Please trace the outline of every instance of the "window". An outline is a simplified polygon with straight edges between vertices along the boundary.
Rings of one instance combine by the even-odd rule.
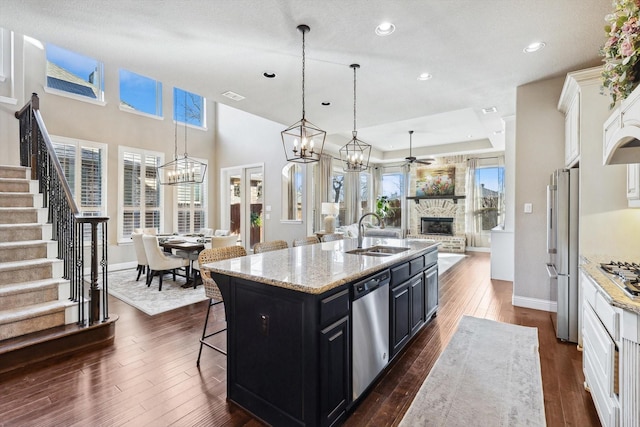
[[[130,236],[135,228],[155,228],[160,231],[162,208],[161,191],[157,175],[159,166],[164,163],[164,154],[125,147],[119,147],[119,199],[118,220],[119,240],[130,241]]]
[[[11,55],[12,41],[12,34],[10,31],[0,27],[0,82],[4,82],[6,79],[10,78],[11,70],[11,63],[12,59]]]
[[[297,163],[289,163],[283,167],[282,172],[281,194],[282,206],[281,210],[282,214],[282,220],[289,221],[302,221],[302,202],[303,180],[303,173],[301,165]]]
[[[83,216],[105,216],[107,211],[106,204],[106,175],[107,145],[94,142],[77,140],[61,137],[53,137],[53,146],[73,195],[75,203]],[[91,242],[90,228],[85,226],[85,242]]]
[[[339,212],[336,223],[336,226],[345,225],[346,212],[345,205],[345,176],[341,168],[337,169],[334,169],[332,173],[332,179],[331,183],[332,187],[330,190],[331,198],[330,202],[339,203]]]
[[[191,184],[181,184],[175,185],[177,201],[177,213],[173,216],[178,219],[176,228],[179,233],[196,233],[202,228],[206,227],[207,221],[206,217],[207,183],[206,177],[203,183]]]
[[[385,219],[385,225],[388,227],[402,227],[402,197],[404,193],[404,175],[400,172],[382,173],[382,196],[387,196],[390,203],[390,214]]]
[[[47,81],[46,86],[49,92],[68,95],[82,99],[103,101],[104,97],[103,86],[104,88],[103,64],[95,59],[67,50],[52,44],[46,44],[46,50],[47,68],[46,73]]]
[[[173,117],[174,121],[203,128],[206,127],[205,116],[205,105],[204,98],[201,96],[178,88],[174,88],[173,97],[174,95],[174,110]]]
[[[493,167],[485,167],[477,168],[475,179],[477,191],[479,191],[480,203],[480,208],[474,213],[481,218],[480,222],[483,231],[488,231],[500,224],[504,224],[504,209],[502,205],[504,198],[504,167],[499,166]]]
[[[124,111],[136,112],[150,115],[156,117],[162,117],[162,83],[153,79],[123,69],[119,69],[120,89],[120,109]]]

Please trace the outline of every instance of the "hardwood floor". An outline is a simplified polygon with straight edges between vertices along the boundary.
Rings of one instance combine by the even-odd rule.
[[[110,311],[119,315],[114,345],[47,363],[27,371],[0,376],[0,426],[190,426],[259,426],[263,424],[238,407],[226,401],[226,358],[217,352],[204,348],[200,369],[195,367],[207,301],[151,317],[114,298],[110,298]],[[489,254],[472,253],[441,276],[441,302],[437,317],[419,333],[348,419],[345,426],[388,426],[397,425],[441,352],[449,341],[462,315],[469,315],[538,328],[547,426],[600,426],[590,395],[584,391],[581,357],[574,344],[561,343],[556,339],[550,313],[511,306],[512,287],[510,282],[489,280]],[[212,322],[224,325],[221,306],[216,306]]]

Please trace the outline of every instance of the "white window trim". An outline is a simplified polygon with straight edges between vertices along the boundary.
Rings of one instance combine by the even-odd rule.
[[[126,113],[133,114],[153,119],[162,121],[165,118],[161,115],[157,115],[151,114],[126,107],[119,105],[119,110]]]
[[[11,76],[12,60],[12,33],[4,28],[0,28],[0,44],[2,48],[0,51],[0,82],[3,82]]]
[[[95,105],[102,106],[106,106],[107,102],[102,100],[94,99],[87,97],[56,89],[48,87],[46,83],[46,72],[45,74],[45,83],[43,88],[45,93],[63,97]],[[101,96],[104,100],[104,91],[102,91]]]
[[[52,142],[62,144],[75,145],[77,150],[78,147],[84,147],[101,149],[104,155],[102,159],[102,170],[103,172],[101,177],[102,197],[103,202],[102,206],[103,214],[106,215],[108,211],[107,201],[107,196],[108,170],[107,166],[108,152],[108,144],[103,143],[55,135],[51,135]],[[82,209],[78,196],[81,191],[81,179],[75,179],[75,188],[72,189],[76,203],[81,211]],[[81,164],[76,162],[76,168],[81,168]],[[76,156],[76,160],[80,160]]]
[[[117,244],[130,244],[131,242],[129,238],[121,236],[123,227],[123,202],[124,193],[123,188],[124,182],[122,178],[124,175],[124,167],[123,156],[125,152],[130,153],[137,153],[143,156],[152,155],[159,157],[159,167],[164,163],[164,153],[147,150],[131,147],[123,146],[119,146],[118,153],[118,175],[120,178],[118,181],[118,197],[117,220]],[[163,225],[164,217],[162,214],[164,210],[165,197],[162,196],[162,187],[161,190],[160,205],[158,208],[161,213],[160,222],[160,228],[159,232],[163,232]]]

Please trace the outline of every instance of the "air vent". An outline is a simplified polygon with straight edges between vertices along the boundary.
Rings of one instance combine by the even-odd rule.
[[[244,99],[245,99],[245,97],[241,95],[231,91],[226,91],[228,92],[222,93],[222,95],[235,101],[240,101]]]

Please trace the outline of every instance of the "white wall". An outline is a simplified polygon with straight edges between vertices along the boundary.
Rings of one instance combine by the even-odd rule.
[[[551,309],[551,297],[546,268],[547,257],[546,250],[546,185],[553,170],[564,166],[564,115],[558,111],[557,105],[565,77],[560,77],[517,87],[515,163],[515,193],[514,274],[513,299],[515,305],[523,305],[540,309]],[[523,214],[524,203],[532,203],[533,209],[531,214]]]
[[[118,70],[123,64],[104,63],[106,105],[102,106],[44,92],[46,59],[44,51],[28,43],[16,43],[16,70],[25,72],[16,76],[16,83],[23,83],[24,89],[16,90],[17,106],[0,105],[0,163],[19,165],[19,137],[17,121],[12,114],[26,103],[32,92],[39,93],[40,107],[49,134],[108,144],[108,163],[107,214],[110,218],[109,225],[109,263],[114,264],[135,260],[132,244],[117,244],[118,158],[118,145],[164,152],[166,162],[174,156],[173,90],[174,82],[163,81],[163,119],[159,120],[119,110],[119,83]],[[208,184],[210,191],[216,187],[218,180],[215,170],[214,114],[211,101],[207,106],[207,130],[189,129],[187,136],[189,156],[207,159],[212,173],[208,173]],[[163,231],[173,231],[173,189],[164,186],[165,213]],[[184,153],[184,133],[179,126],[178,153]],[[209,198],[209,212],[213,212],[216,205],[214,197]],[[215,217],[209,217],[209,225],[215,227]],[[16,40],[23,39],[16,34]]]
[[[580,105],[581,109],[580,132],[581,137],[580,172],[580,205],[579,242],[580,254],[588,257],[594,255],[616,260],[638,259],[640,252],[640,209],[629,209],[626,197],[626,165],[603,165],[602,143],[603,137],[603,124],[612,112],[609,108],[610,99],[600,94],[600,79],[581,84]]]
[[[281,175],[282,169],[287,163],[280,133],[288,125],[282,125],[219,103],[216,108],[216,118],[218,126],[216,137],[216,173],[219,174],[219,169],[260,163],[264,163],[264,181],[263,186],[264,206],[271,206],[271,212],[263,212],[271,214],[269,220],[263,214],[264,240],[285,240],[291,245],[292,240],[306,235],[307,222],[297,224],[281,222]],[[217,206],[216,217],[219,219],[221,206]],[[303,218],[306,218],[306,213],[303,209]],[[302,206],[306,206],[304,198]],[[293,116],[292,121],[297,120]],[[218,193],[216,199],[220,199]],[[305,191],[303,198],[307,195]]]

